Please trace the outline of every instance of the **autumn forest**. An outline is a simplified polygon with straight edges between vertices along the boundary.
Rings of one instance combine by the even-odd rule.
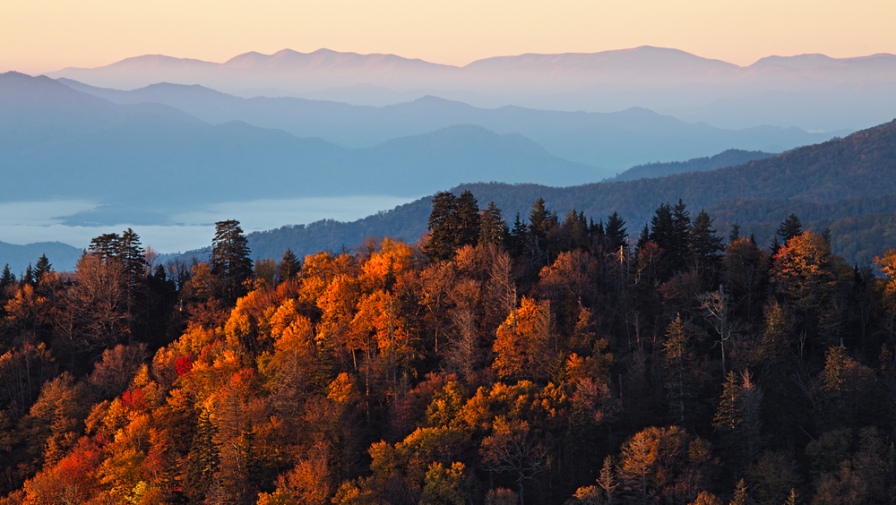
[[[72,272],[56,271],[44,256],[18,279],[6,267],[0,286],[0,504],[209,504],[396,505],[825,504],[879,504],[896,502],[896,251],[888,250],[870,264],[851,265],[831,252],[831,234],[806,231],[794,213],[778,226],[773,243],[757,243],[751,230],[733,225],[725,238],[716,232],[711,214],[688,207],[686,201],[660,203],[645,227],[636,231],[617,214],[590,217],[574,209],[550,209],[538,198],[526,215],[504,216],[494,203],[480,206],[472,192],[435,194],[425,236],[415,244],[374,236],[353,247],[298,257],[288,249],[281,258],[251,261],[247,239],[237,221],[218,221],[209,261],[160,261],[133,230],[96,236]]]

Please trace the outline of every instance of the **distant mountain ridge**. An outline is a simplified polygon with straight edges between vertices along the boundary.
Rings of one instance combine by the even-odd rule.
[[[654,163],[635,166],[604,182],[613,182],[630,181],[645,178],[662,177],[679,173],[693,171],[704,171],[739,165],[757,159],[762,159],[772,157],[776,154],[759,151],[747,151],[731,149],[710,157],[696,158],[683,162]]]
[[[410,102],[381,107],[360,106],[295,98],[241,98],[195,85],[191,86],[162,83],[131,91],[124,91],[92,87],[75,81],[60,79],[67,86],[121,104],[155,102],[171,106],[213,124],[237,120],[261,127],[282,129],[299,137],[318,137],[344,147],[372,147],[395,138],[416,135],[459,124],[476,125],[500,134],[519,133],[539,144],[559,158],[608,169],[595,180],[600,180],[636,165],[657,161],[678,160],[714,155],[728,149],[780,151],[827,140],[835,135],[844,135],[850,132],[809,133],[796,128],[759,127],[741,130],[725,130],[702,124],[691,124],[641,108],[635,108],[613,113],[594,113],[545,111],[513,106],[486,109],[432,96],[423,97]]]
[[[397,196],[417,196],[472,180],[573,184],[602,179],[602,172],[591,166],[559,159],[520,134],[500,135],[478,126],[456,125],[419,135],[398,138],[367,149],[346,149],[316,138],[299,138],[280,130],[255,127],[237,120],[213,126],[171,107],[154,103],[119,105],[71,89],[46,77],[5,74],[0,75],[0,163],[6,185],[19,189],[3,195],[4,201],[71,197],[95,199],[101,202],[154,208],[178,205],[259,199],[382,194]]]
[[[853,129],[878,124],[896,115],[896,56],[885,54],[836,59],[821,55],[771,56],[744,67],[668,48],[645,46],[592,53],[528,54],[487,58],[459,67],[386,54],[345,53],[322,49],[307,54],[286,49],[270,55],[253,52],[235,56],[222,64],[157,55],[139,56],[94,69],[68,68],[47,74],[54,78],[64,77],[100,87],[134,89],[161,82],[201,85],[244,96],[312,96],[338,89],[343,100],[356,104],[384,105],[428,95],[457,99],[485,108],[511,105],[554,110],[604,112],[641,106],[690,121],[705,121],[724,128],[741,128],[767,124],[817,130]],[[369,91],[382,88],[393,91],[392,99],[389,94]]]

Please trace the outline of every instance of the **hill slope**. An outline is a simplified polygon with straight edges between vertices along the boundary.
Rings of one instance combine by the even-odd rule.
[[[645,178],[662,177],[684,172],[713,170],[719,168],[739,165],[757,159],[763,159],[776,155],[759,151],[747,151],[731,149],[710,157],[696,158],[683,162],[655,163],[635,166],[605,182],[611,182],[630,181]]]
[[[456,193],[469,188],[483,205],[494,200],[509,222],[517,211],[525,218],[533,201],[542,196],[548,207],[562,214],[572,207],[598,220],[617,210],[628,223],[629,233],[636,233],[662,202],[676,202],[680,197],[693,212],[705,207],[719,219],[719,231],[726,232],[729,225],[738,222],[744,225],[742,233],[749,234],[753,226],[760,241],[767,230],[761,226],[776,226],[790,212],[803,212],[807,223],[825,221],[842,234],[849,230],[849,219],[876,214],[880,220],[890,222],[896,207],[896,160],[896,125],[895,121],[844,138],[732,167],[705,172],[691,172],[660,178],[624,182],[602,183],[565,188],[555,188],[530,184],[514,185],[492,183],[466,184],[453,189]],[[414,242],[424,231],[430,208],[430,198],[424,198],[388,212],[350,223],[320,222],[305,226],[288,227],[249,235],[250,243],[256,256],[278,257],[287,246],[301,253],[359,243],[366,235],[395,236]],[[896,247],[896,236],[888,236],[882,246]],[[868,247],[860,251],[864,256],[855,260],[867,259]],[[849,246],[835,237],[843,251]]]

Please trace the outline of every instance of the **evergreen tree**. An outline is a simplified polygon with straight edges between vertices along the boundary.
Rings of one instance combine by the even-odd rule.
[[[456,230],[454,233],[454,248],[456,249],[468,245],[476,246],[479,241],[480,229],[480,217],[478,203],[476,199],[469,190],[465,190],[456,200]]]
[[[39,284],[48,273],[52,271],[52,266],[44,253],[39,259],[35,265],[34,273],[35,283]]]
[[[752,502],[748,494],[748,489],[744,479],[740,479],[737,484],[735,492],[733,497],[729,505],[750,505]]]
[[[33,286],[35,285],[35,281],[31,264],[29,263],[24,274],[23,273],[20,283],[21,287],[27,285]]]
[[[781,249],[781,245],[778,239],[778,235],[775,235],[772,243],[769,247],[770,251],[770,255],[773,259]],[[751,236],[751,240],[755,238]]]
[[[777,236],[780,236],[784,245],[786,245],[789,241],[791,239],[802,234],[802,227],[799,218],[792,212],[780,225],[776,231]]]
[[[284,252],[283,256],[278,266],[279,274],[279,281],[284,282],[298,275],[300,271],[301,267],[300,261],[290,248],[287,248]]]
[[[220,464],[219,452],[214,440],[218,430],[211,421],[209,411],[203,408],[199,416],[189,455],[190,461],[188,476],[191,497],[194,503],[202,503],[202,498],[211,486]]]
[[[649,227],[649,224],[645,222],[644,228],[640,231],[637,243],[636,244],[636,248],[638,252],[642,251],[646,245],[649,240],[650,242],[651,231]]]
[[[625,246],[627,242],[628,233],[625,227],[625,221],[614,211],[608,218],[605,233],[610,251],[614,252],[618,252],[619,248]]]
[[[742,438],[741,433],[744,420],[743,389],[739,383],[737,374],[733,370],[728,372],[720,399],[718,408],[713,420],[713,426],[720,437],[720,441],[724,447],[730,450],[734,448]]]
[[[689,231],[689,247],[691,255],[696,264],[698,272],[702,270],[707,270],[712,271],[719,262],[721,258],[721,253],[724,249],[721,238],[716,236],[715,231],[712,227],[712,220],[705,210],[701,210],[695,219]]]
[[[119,251],[118,243],[120,238],[117,233],[106,233],[93,238],[90,243],[88,249],[89,253],[95,254],[104,259],[113,258],[117,256]]]
[[[484,244],[494,244],[499,245],[503,244],[508,232],[507,226],[502,217],[500,209],[495,204],[492,200],[481,216],[480,227],[480,242]]]
[[[690,253],[689,248],[689,238],[691,226],[691,221],[686,206],[680,198],[679,201],[672,210],[672,249],[670,249],[670,259],[673,272],[683,269]]]
[[[672,209],[668,204],[663,203],[656,210],[654,215],[651,220],[650,225],[649,240],[654,242],[668,254],[671,254],[675,248],[675,234],[673,222]]]
[[[529,230],[534,237],[542,241],[547,237],[547,233],[550,227],[552,217],[552,213],[546,209],[544,199],[540,197],[533,203],[529,218]]]
[[[521,219],[520,213],[517,211],[512,228],[509,235],[510,243],[509,243],[512,254],[517,257],[521,255],[526,243],[527,243],[529,234],[528,229]]]
[[[453,256],[456,244],[455,238],[457,223],[457,200],[454,194],[449,192],[439,192],[432,199],[433,206],[428,221],[428,229],[431,234],[424,251],[432,260],[447,259]]]
[[[731,227],[729,234],[729,243],[733,243],[740,238],[740,226],[738,222],[735,222]]]
[[[689,406],[694,395],[693,386],[693,375],[695,364],[695,360],[691,346],[690,334],[678,314],[669,326],[666,334],[667,338],[664,348],[666,371],[666,385],[671,413],[676,422],[685,423]]]
[[[250,257],[250,250],[242,229],[237,220],[216,221],[216,233],[212,243],[211,268],[212,274],[217,276],[225,299],[232,302],[244,294],[243,283],[252,276],[253,263]]]
[[[16,280],[15,276],[11,273],[8,263],[5,265],[1,275],[0,276],[0,291],[4,290],[8,286],[13,284]]]

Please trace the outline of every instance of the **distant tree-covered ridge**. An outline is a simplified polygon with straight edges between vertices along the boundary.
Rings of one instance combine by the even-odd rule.
[[[711,157],[696,158],[681,162],[659,162],[635,166],[606,181],[611,182],[630,181],[645,178],[662,177],[679,173],[695,171],[704,171],[739,165],[754,160],[772,157],[776,154],[759,151],[749,151],[730,149]]]
[[[4,270],[0,286],[0,505],[193,503],[338,505],[381,504],[523,505],[672,504],[891,503],[896,495],[896,360],[896,250],[884,251],[869,267],[853,268],[831,250],[831,233],[812,233],[793,212],[777,225],[771,250],[733,226],[725,241],[710,215],[679,200],[658,204],[635,241],[620,215],[590,216],[573,208],[560,213],[539,198],[513,217],[469,192],[434,196],[425,234],[415,246],[393,238],[371,239],[350,250],[296,256],[287,248],[279,260],[249,261],[250,247],[237,220],[218,221],[209,262],[158,262],[133,230],[96,236],[72,273],[56,272],[45,256],[21,280]]]
[[[705,208],[725,234],[731,224],[739,223],[745,234],[754,233],[764,245],[771,239],[773,228],[792,211],[803,216],[808,228],[817,231],[833,228],[835,252],[845,255],[850,263],[866,261],[886,248],[896,246],[896,239],[886,230],[896,207],[896,123],[891,122],[844,138],[798,149],[775,157],[751,161],[743,165],[706,172],[695,172],[650,179],[559,188],[528,184],[475,183],[458,186],[451,191],[458,194],[468,189],[484,201],[493,201],[508,215],[526,211],[532,202],[541,197],[552,209],[579,209],[589,216],[606,216],[616,212],[637,230],[648,220],[658,202],[683,200],[695,208]],[[350,223],[326,221],[249,234],[248,239],[258,257],[278,257],[287,246],[303,254],[323,249],[334,249],[359,243],[367,236],[393,236],[414,242],[425,232],[430,198],[426,198]],[[865,214],[877,215],[862,217],[866,226],[861,229],[850,224]],[[865,245],[853,247],[849,237],[860,236]]]

